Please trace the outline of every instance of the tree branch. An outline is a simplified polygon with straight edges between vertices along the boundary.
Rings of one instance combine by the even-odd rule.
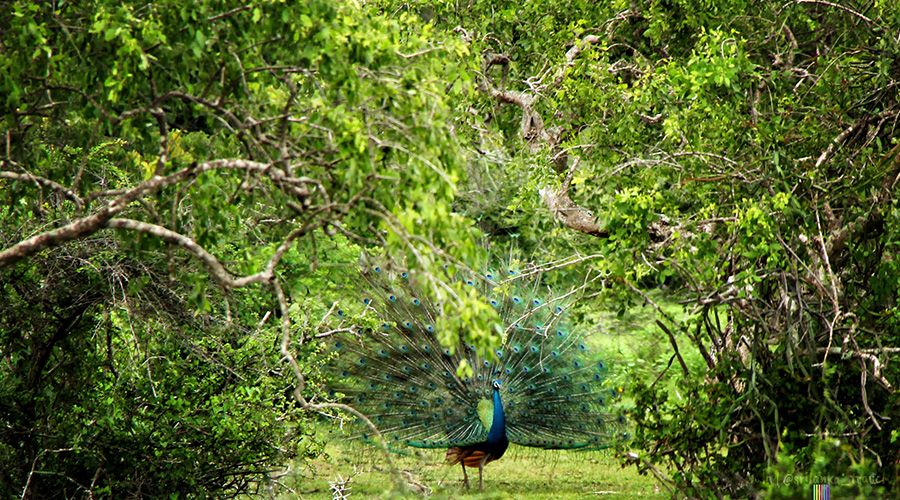
[[[45,249],[87,236],[103,228],[107,221],[126,208],[133,202],[164,187],[178,183],[207,171],[223,169],[243,170],[270,178],[276,185],[288,194],[304,199],[311,194],[306,185],[317,183],[313,180],[288,176],[284,171],[269,164],[239,159],[222,159],[191,166],[167,176],[155,176],[126,191],[117,198],[107,203],[103,208],[91,215],[77,219],[58,228],[35,235],[0,252],[0,268],[5,267]]]
[[[0,178],[33,182],[39,185],[48,187],[60,193],[75,203],[78,209],[83,208],[83,200],[72,190],[56,182],[46,178],[27,173],[23,173],[8,171],[0,171]]]

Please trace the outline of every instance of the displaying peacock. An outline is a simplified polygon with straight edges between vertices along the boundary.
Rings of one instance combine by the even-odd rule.
[[[539,278],[521,278],[516,270],[505,270],[502,277],[489,272],[482,276],[463,278],[466,286],[475,287],[502,319],[502,345],[489,357],[480,357],[474,345],[466,344],[453,351],[438,343],[437,310],[425,300],[408,272],[393,272],[372,264],[361,272],[369,287],[361,306],[377,313],[381,324],[375,328],[359,329],[335,339],[332,344],[337,353],[335,385],[330,392],[370,417],[391,445],[403,445],[420,448],[447,448],[446,462],[462,465],[464,482],[468,488],[467,466],[479,468],[479,486],[483,488],[483,465],[502,457],[510,444],[547,449],[600,449],[623,437],[623,417],[613,415],[611,404],[619,392],[606,386],[607,366],[590,352],[583,335],[567,330],[562,322],[565,307],[561,300],[542,296]],[[471,376],[461,378],[456,371],[462,362],[472,368]],[[364,439],[372,436],[366,431],[362,432]]]

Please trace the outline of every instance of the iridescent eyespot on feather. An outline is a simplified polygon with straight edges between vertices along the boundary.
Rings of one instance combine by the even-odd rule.
[[[532,353],[536,353],[540,350],[539,349],[536,345],[531,345],[530,348],[529,348]]]
[[[502,350],[497,350],[495,352],[498,358],[502,359],[504,354]]]
[[[342,309],[338,309],[337,314],[339,317],[343,317],[345,313],[344,312]]]
[[[432,325],[428,325],[427,324],[426,329],[429,333],[433,333],[435,330],[434,326]]]
[[[509,269],[508,272],[509,275],[512,276],[518,273],[516,272],[518,271],[511,269]]]
[[[412,329],[413,325],[411,322],[407,321],[405,322],[404,323],[404,327],[407,329]]]
[[[496,299],[492,299],[491,298],[490,303],[493,307],[497,307],[499,304],[499,303]]]
[[[566,332],[562,330],[557,330],[556,335],[561,338],[566,336]]]
[[[412,301],[413,305],[418,306],[421,304],[420,300],[417,298],[413,298]]]
[[[466,279],[466,284],[470,286],[474,286],[474,281],[470,279],[468,279],[467,281]]]
[[[401,274],[401,278],[405,279],[408,278],[408,273],[406,272],[402,272]]]
[[[396,302],[397,298],[395,295],[392,294],[388,297],[391,302]]]
[[[561,306],[556,306],[554,310],[556,314],[558,314],[562,313],[563,309]]]
[[[532,300],[532,304],[535,306],[540,306],[542,302],[541,301],[540,299],[535,298],[533,299]]]
[[[515,295],[512,299],[513,303],[518,304],[520,304],[522,301],[520,297],[516,296]]]
[[[494,278],[493,274],[489,273],[485,275],[486,279],[491,280],[495,279]]]
[[[363,302],[365,305],[369,305],[371,303],[371,299],[367,297],[365,298],[363,298]]]
[[[390,329],[390,325],[389,324],[385,322],[386,323],[382,323],[382,326],[381,324],[383,330],[388,330]]]
[[[586,351],[587,349],[586,345],[584,343],[580,343],[578,347],[578,349],[582,351]]]

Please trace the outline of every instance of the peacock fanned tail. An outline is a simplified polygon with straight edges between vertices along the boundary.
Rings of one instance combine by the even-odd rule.
[[[547,449],[600,449],[624,437],[624,418],[611,410],[619,392],[606,386],[607,365],[589,350],[583,335],[567,329],[562,321],[565,309],[561,299],[544,296],[539,277],[519,277],[516,270],[505,271],[502,276],[489,272],[482,276],[463,278],[467,285],[478,288],[485,300],[497,309],[503,322],[504,338],[495,359],[481,358],[471,344],[452,351],[439,344],[435,330],[437,311],[427,302],[407,272],[390,272],[378,265],[370,265],[361,272],[369,288],[360,303],[377,314],[380,325],[334,339],[332,345],[337,354],[332,393],[369,417],[391,444],[427,448],[444,448],[474,445],[486,439],[490,425],[484,406],[490,403],[493,380],[499,380],[506,417],[506,432],[510,443]],[[461,379],[456,370],[464,358],[474,370],[472,377]]]

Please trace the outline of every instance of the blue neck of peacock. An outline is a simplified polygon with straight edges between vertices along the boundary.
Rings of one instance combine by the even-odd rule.
[[[491,427],[486,440],[490,443],[500,443],[506,439],[505,424],[505,416],[498,388],[493,388],[493,417]]]

